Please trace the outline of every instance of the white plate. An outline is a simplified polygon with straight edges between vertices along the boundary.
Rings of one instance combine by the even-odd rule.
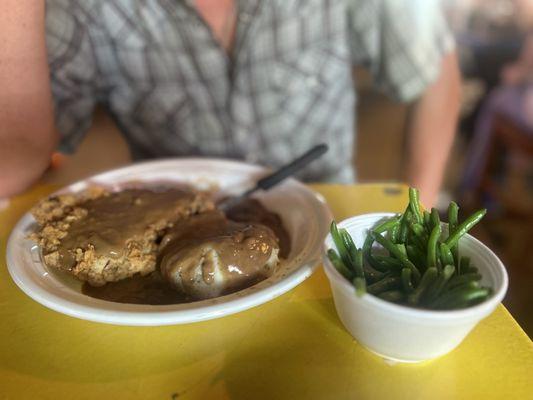
[[[292,248],[288,259],[283,261],[273,276],[253,286],[232,294],[212,299],[190,303],[158,306],[114,303],[82,295],[80,282],[48,268],[43,262],[39,247],[26,237],[36,227],[34,218],[28,213],[24,215],[14,228],[7,245],[7,265],[13,280],[25,293],[36,301],[56,311],[78,318],[99,322],[124,325],[156,326],[187,323],[211,319],[242,311],[269,301],[293,288],[310,276],[320,260],[320,250],[332,216],[323,198],[294,179],[289,179],[267,192],[258,193],[257,198],[270,210],[280,215],[292,241]],[[187,158],[183,159],[171,159],[141,163],[107,172],[73,184],[57,192],[78,192],[92,185],[104,185],[119,188],[126,182],[185,182],[200,188],[218,186],[223,193],[237,194],[252,186],[257,179],[269,171],[265,168],[229,160]]]

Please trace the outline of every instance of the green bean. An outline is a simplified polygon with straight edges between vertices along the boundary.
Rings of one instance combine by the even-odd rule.
[[[341,236],[344,246],[347,251],[349,257],[350,263],[346,266],[355,271],[355,261],[357,250],[357,248],[354,243],[353,240],[349,234],[346,229],[340,229],[339,232]]]
[[[420,211],[419,196],[419,192],[418,190],[413,188],[409,188],[409,206],[411,210],[412,214],[414,218],[417,223],[422,223],[423,219],[423,218]]]
[[[380,272],[381,273],[385,273],[389,271],[389,269],[387,265],[375,259],[375,256],[369,251],[367,254],[363,253],[368,264],[370,266],[375,270]]]
[[[442,265],[455,265],[454,258],[449,248],[444,243],[440,243],[439,245],[439,249],[440,257]]]
[[[340,257],[345,265],[350,265],[351,261],[348,251],[346,248],[342,237],[335,222],[336,221],[332,221],[330,228],[330,232],[334,243],[339,253]]]
[[[397,270],[401,270],[403,268],[403,264],[397,259],[388,256],[380,255],[374,255],[374,258],[379,262],[386,265],[390,268]]]
[[[356,276],[363,279],[363,281],[365,277],[363,265],[363,254],[362,249],[357,249],[356,247],[356,250],[354,258],[354,269]]]
[[[424,211],[423,214],[424,225],[427,233],[429,234],[430,233],[432,228],[431,225],[431,217],[429,212],[428,211]]]
[[[371,229],[374,232],[382,233],[388,231],[394,227],[395,226],[399,225],[400,221],[400,217],[393,217],[389,219],[388,219],[381,223],[377,226]]]
[[[329,249],[327,252],[328,257],[331,262],[338,272],[347,279],[350,280],[352,279],[352,272],[346,267],[337,253],[333,249]]]
[[[405,299],[405,295],[402,291],[398,290],[390,290],[388,291],[382,292],[377,295],[377,297],[381,298],[383,300],[391,302],[396,303],[403,301]]]
[[[395,245],[398,250],[405,256],[407,257],[407,255],[406,248],[404,244],[397,244]]]
[[[448,210],[448,214],[449,234],[450,234],[454,232],[458,224],[458,211],[459,209],[458,204],[452,201],[449,205]]]
[[[413,244],[422,251],[425,251],[427,246],[426,245],[427,240],[425,241],[419,237],[412,233],[409,236],[408,234],[408,239],[407,243],[411,243]]]
[[[430,217],[432,226],[433,228],[436,226],[441,226],[439,214],[437,209],[436,208],[432,208]]]
[[[486,213],[486,209],[482,209],[477,211],[460,224],[457,227],[453,233],[449,235],[445,242],[448,247],[452,247],[456,246],[460,238],[466,234],[469,230],[481,220]]]
[[[408,229],[407,222],[402,222],[400,225],[398,236],[398,242],[403,243],[404,243],[407,241]]]
[[[451,250],[452,255],[455,263],[454,265],[458,268],[459,264],[459,253],[458,246],[454,246]]]
[[[359,297],[366,293],[366,282],[364,278],[360,277],[355,277],[353,280],[353,284],[356,290],[356,293]]]
[[[410,230],[418,237],[425,241],[427,241],[428,238],[424,228],[422,225],[422,224],[417,223],[413,223],[409,225]]]
[[[400,225],[398,224],[391,228],[391,229],[389,232],[390,237],[389,237],[392,242],[394,243],[398,243]]]
[[[388,271],[388,268],[377,261],[374,257],[371,251],[374,240],[370,230],[367,236],[363,245],[363,253],[364,257],[373,269],[379,271],[384,272]]]
[[[479,272],[478,268],[472,265],[469,266],[463,270],[463,274],[473,273],[476,274]]]
[[[449,205],[448,210],[448,236],[453,233],[456,229],[458,224],[458,214],[459,208],[456,203],[452,201]],[[454,257],[455,262],[457,267],[459,267],[458,248],[457,245],[450,248],[451,251]]]
[[[407,245],[406,248],[407,253],[408,257],[419,269],[421,268],[425,268],[426,264],[426,257],[419,248],[416,247],[412,245]]]
[[[372,236],[369,231],[365,240],[363,244],[363,253],[365,254],[371,250],[374,240],[372,237]]]
[[[369,264],[375,269],[385,274],[386,273],[388,273],[390,269],[389,268],[388,266],[380,261],[376,260],[372,254],[371,258],[369,258]]]
[[[476,276],[472,279],[461,282],[457,282],[456,280],[453,285],[449,285],[446,289],[447,292],[452,291],[459,290],[462,288],[467,288],[476,289],[480,287],[479,278],[478,280]],[[455,276],[451,279],[454,279],[458,276]]]
[[[366,237],[362,248],[364,256],[367,257],[371,252],[372,246],[374,242],[372,236],[369,231],[367,234],[367,237]]]
[[[339,261],[341,261],[339,256],[337,252],[332,248],[331,248],[327,250],[327,255],[329,260],[333,263]]]
[[[391,242],[380,234],[375,232],[372,233],[374,240],[380,244],[387,250],[388,250],[390,254],[400,260],[404,266],[413,270],[413,276],[416,282],[420,277],[420,273],[414,264],[409,260],[405,254],[396,247],[396,245]]]
[[[463,274],[464,271],[468,270],[470,263],[470,258],[466,256],[462,256],[460,259],[457,273],[459,274],[457,275]]]
[[[400,283],[400,278],[395,276],[386,276],[379,281],[368,286],[367,289],[368,293],[376,295],[382,292],[389,290],[394,289],[398,287]]]
[[[478,268],[470,264],[470,260],[469,257],[463,256],[460,261],[460,271],[459,271],[461,275],[471,273],[479,273]]]
[[[468,304],[459,304],[454,308],[464,308],[473,306],[481,303],[489,298],[493,293],[491,288],[489,287],[484,287],[481,289],[486,289],[488,292],[486,296],[482,296],[472,299],[471,299],[466,303]]]
[[[421,279],[419,284],[411,294],[409,295],[407,300],[409,304],[414,305],[419,304],[420,300],[424,293],[426,291],[436,278],[438,273],[437,269],[434,267],[429,267],[425,272]]]
[[[398,242],[403,243],[405,243],[407,239],[408,228],[408,224],[409,216],[411,212],[409,203],[406,209],[399,219],[400,225],[399,235]]]
[[[470,303],[477,300],[485,300],[489,296],[490,292],[487,288],[473,288],[465,287],[458,290],[449,292],[445,294],[432,303],[432,307],[438,309],[452,309],[466,307],[472,304]]]
[[[441,228],[440,224],[434,226],[431,233],[428,241],[427,254],[427,267],[437,267],[437,243],[440,237],[441,233]]]
[[[363,266],[366,279],[370,283],[376,282],[382,279],[385,275],[384,273],[375,269],[372,266],[365,264]]]
[[[414,288],[411,281],[412,270],[408,268],[403,268],[401,274],[402,285],[405,293],[409,294],[413,292]]]
[[[480,274],[476,273],[464,273],[461,275],[457,275],[452,278],[448,283],[446,287],[447,291],[453,289],[458,286],[462,285],[466,283],[481,281],[482,277]]]
[[[425,298],[422,300],[427,303],[430,303],[440,296],[446,284],[453,275],[455,271],[455,267],[452,265],[445,265],[442,272],[439,275],[430,288],[426,293]]]
[[[352,262],[352,269],[356,277],[360,278],[365,279],[365,270],[363,260],[363,250],[356,247],[351,237],[346,230],[340,230],[341,234],[343,238],[345,245],[348,247]],[[369,267],[369,271],[371,275],[376,272],[373,268]],[[376,276],[373,276],[373,279],[376,279]],[[383,276],[383,274],[380,275]]]
[[[443,270],[443,274],[445,278],[445,280],[448,280],[454,275],[455,271],[455,266],[453,265],[446,265]]]

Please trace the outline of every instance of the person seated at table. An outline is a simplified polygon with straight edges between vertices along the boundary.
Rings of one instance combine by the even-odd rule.
[[[468,155],[464,174],[461,182],[460,189],[462,196],[470,196],[481,184],[482,176],[487,163],[493,137],[496,118],[503,116],[518,126],[523,135],[533,142],[533,32],[530,32],[526,37],[518,59],[506,65],[501,74],[501,84],[490,93],[483,107],[477,120],[473,137],[468,150]]]
[[[135,159],[192,155],[236,158],[277,167],[287,162],[320,141],[330,145],[330,152],[300,175],[303,180],[349,182],[353,180],[352,161],[355,94],[351,67],[362,64],[371,70],[376,85],[398,100],[412,103],[406,174],[409,183],[420,188],[422,200],[429,206],[435,201],[453,138],[458,111],[459,79],[454,42],[436,1],[312,0],[302,2],[266,0],[111,1],[97,0],[2,0],[0,7],[0,141],[0,197],[21,192],[42,175],[55,148],[72,153],[90,125],[94,106],[99,103],[108,110],[125,136]]]

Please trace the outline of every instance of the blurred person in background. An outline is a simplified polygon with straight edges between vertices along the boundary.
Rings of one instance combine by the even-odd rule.
[[[473,134],[479,114],[489,94],[501,83],[502,70],[509,64],[517,60],[523,47],[528,30],[533,29],[533,1],[529,0],[446,0],[444,4],[452,28],[457,38],[459,63],[463,77],[463,103],[461,127],[461,131],[469,140]]]
[[[483,171],[486,166],[497,118],[502,116],[513,122],[525,136],[529,136],[529,141],[533,141],[533,30],[527,35],[517,60],[508,64],[502,69],[500,85],[490,92],[478,116],[472,140],[469,147],[465,171],[460,189],[464,196],[477,189],[481,183]]]
[[[106,108],[124,135],[135,159],[174,156],[203,156],[230,157],[278,167],[319,142],[327,142],[331,151],[299,177],[305,180],[351,182],[354,178],[351,161],[356,96],[352,80],[352,67],[359,64],[370,68],[376,85],[396,99],[413,103],[410,119],[406,176],[408,183],[421,189],[421,198],[428,207],[435,202],[454,135],[458,111],[460,81],[452,36],[442,15],[439,0],[290,0],[153,0],[149,1],[133,0],[1,0],[0,5],[0,190],[0,197],[21,192],[42,175],[55,148],[73,153],[91,123],[94,107],[98,104]]]

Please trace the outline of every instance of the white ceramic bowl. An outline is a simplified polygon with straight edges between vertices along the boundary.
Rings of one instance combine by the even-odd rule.
[[[309,277],[319,262],[321,247],[332,217],[327,205],[322,197],[294,179],[288,179],[268,192],[258,192],[255,196],[270,210],[279,214],[291,238],[291,250],[288,259],[282,261],[272,276],[255,285],[232,294],[211,299],[184,304],[158,305],[120,304],[90,297],[81,293],[81,283],[75,279],[50,269],[44,264],[39,247],[27,237],[35,228],[35,220],[29,213],[25,214],[12,231],[7,247],[7,265],[13,280],[27,295],[45,306],[62,313],[79,318],[100,322],[124,325],[163,325],[187,323],[215,318],[245,310],[268,301],[288,291]],[[239,194],[253,186],[258,179],[269,171],[263,167],[228,160],[183,158],[145,162],[103,173],[64,188],[58,192],[78,192],[92,185],[103,185],[117,189],[129,182],[152,184],[164,182],[187,183],[200,188],[218,188],[222,195]]]
[[[331,264],[324,251],[323,256],[323,265],[330,283],[337,312],[344,326],[361,345],[384,358],[401,362],[420,362],[446,354],[458,346],[477,323],[489,315],[502,300],[508,287],[508,279],[506,271],[502,263],[494,253],[482,243],[469,234],[460,240],[460,254],[468,256],[482,275],[481,285],[491,286],[495,292],[487,301],[465,309],[450,311],[437,311],[417,309],[399,305],[382,300],[378,297],[367,294],[360,297],[356,296],[354,288]],[[375,213],[353,217],[341,222],[338,226],[347,229],[358,248],[363,245],[368,229],[375,225],[381,219],[395,215],[390,213]],[[335,248],[331,236],[327,235],[324,250]]]

